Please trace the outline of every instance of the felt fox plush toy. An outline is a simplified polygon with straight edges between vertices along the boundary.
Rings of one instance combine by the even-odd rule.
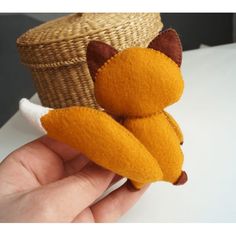
[[[182,94],[184,85],[180,69],[182,57],[182,49],[179,37],[173,28],[162,32],[149,44],[148,48],[129,48],[120,52],[105,43],[94,41],[90,42],[87,49],[87,62],[90,73],[94,81],[94,88],[96,100],[106,112],[79,106],[57,109],[52,109],[33,104],[24,98],[20,102],[20,111],[34,124],[51,137],[67,144],[77,149],[97,164],[131,180],[134,186],[138,189],[148,183],[158,181],[166,181],[178,185],[185,183],[187,179],[186,173],[182,171],[183,155],[180,146],[183,142],[183,135],[178,125],[171,115],[164,111],[164,108],[178,101]]]

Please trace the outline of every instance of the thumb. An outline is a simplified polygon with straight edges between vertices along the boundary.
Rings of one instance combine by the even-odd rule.
[[[43,221],[71,221],[77,215],[95,201],[107,188],[115,175],[115,174],[98,166],[95,164],[88,164],[78,173],[55,182],[33,191],[30,195],[34,197],[37,201],[36,205],[40,208],[39,211]]]

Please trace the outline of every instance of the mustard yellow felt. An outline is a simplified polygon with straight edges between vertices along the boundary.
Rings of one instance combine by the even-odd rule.
[[[52,110],[41,118],[41,122],[47,133],[51,137],[57,140],[65,143],[75,148],[86,155],[90,159],[99,165],[129,179],[135,181],[137,189],[143,184],[156,181],[161,180],[163,175],[158,163],[141,143],[129,132],[122,126],[105,113],[97,110],[83,107],[72,107],[68,108]]]
[[[123,124],[126,128],[132,132],[141,142],[158,162],[160,166],[163,173],[163,180],[173,183],[175,183],[181,174],[183,161],[183,155],[179,143],[179,138],[176,133],[169,121],[167,120],[166,116],[162,111],[162,113],[143,118],[131,119],[126,119]]]
[[[167,106],[177,101],[182,94],[183,88],[183,82],[180,70],[177,64],[168,57],[162,53],[148,48],[129,48],[117,54],[105,63],[97,72],[95,80],[95,95],[98,102],[108,113],[120,116],[131,117],[140,117],[150,115],[162,110]]]
[[[165,114],[168,121],[169,121],[176,133],[179,138],[180,143],[182,144],[184,141],[183,134],[178,124],[174,119],[168,112],[164,111],[164,115]]]

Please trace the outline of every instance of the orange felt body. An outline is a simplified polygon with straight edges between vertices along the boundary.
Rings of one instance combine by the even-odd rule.
[[[174,119],[168,112],[164,111],[163,111],[168,121],[169,121],[173,128],[175,132],[179,139],[180,144],[183,144],[184,140],[183,134],[178,124]]]
[[[135,137],[135,136],[105,113],[103,112],[88,108],[82,107],[72,107],[68,108],[52,110],[41,118],[42,125],[50,137],[65,143],[75,148],[86,155],[90,159],[99,165],[116,173],[137,182],[136,187],[139,188],[143,184],[156,181],[161,180],[163,175],[158,163],[148,151]]]
[[[144,118],[130,119],[126,119],[123,124],[126,128],[132,132],[144,145],[147,149],[158,162],[162,170],[163,174],[163,180],[168,182],[175,183],[181,174],[182,170],[183,158],[183,154],[180,147],[180,143],[179,138],[176,133],[169,121],[167,119],[165,113],[161,113]]]

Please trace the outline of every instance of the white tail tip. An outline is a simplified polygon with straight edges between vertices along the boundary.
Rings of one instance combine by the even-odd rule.
[[[19,103],[19,109],[22,114],[31,124],[37,128],[42,132],[45,134],[47,133],[46,131],[43,127],[41,123],[40,118],[49,112],[50,108],[44,107],[40,105],[35,104],[31,102],[27,99],[26,98],[22,98]]]

